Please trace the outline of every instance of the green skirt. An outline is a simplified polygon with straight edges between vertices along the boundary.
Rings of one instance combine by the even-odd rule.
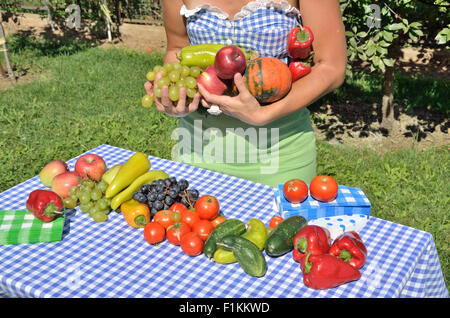
[[[195,112],[179,119],[178,128],[173,136],[178,142],[172,150],[172,158],[177,161],[210,170],[230,175],[275,187],[293,178],[298,178],[309,183],[316,174],[316,149],[314,133],[309,116],[309,110],[305,108],[263,126],[252,126],[234,118],[223,114],[218,116],[206,115]]]

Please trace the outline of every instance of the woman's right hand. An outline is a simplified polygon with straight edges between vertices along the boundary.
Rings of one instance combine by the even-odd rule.
[[[156,87],[159,79],[162,77],[161,73],[158,73],[155,78],[154,85],[148,80],[144,85],[145,90],[148,95],[154,97],[154,102],[158,110],[167,114],[174,117],[183,117],[194,111],[196,111],[199,105],[200,101],[200,94],[197,92],[192,101],[189,105],[186,105],[186,100],[187,100],[185,88],[180,88],[179,97],[176,106],[169,98],[168,90],[169,91],[167,86],[163,86],[161,90],[161,97],[157,98],[154,93],[154,87]]]

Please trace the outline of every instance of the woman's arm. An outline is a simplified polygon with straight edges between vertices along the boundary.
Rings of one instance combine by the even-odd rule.
[[[165,29],[166,33],[167,43],[167,48],[164,60],[164,63],[175,61],[178,61],[176,57],[183,47],[190,45],[190,42],[187,33],[184,20],[180,13],[180,9],[183,4],[183,0],[162,0],[162,10]]]
[[[321,97],[339,87],[344,82],[347,59],[345,31],[343,24],[338,0],[300,0],[300,9],[302,16],[302,23],[310,27],[314,34],[314,40],[313,44],[314,54],[314,64],[311,73],[293,83],[290,93],[283,99],[264,108],[266,118],[273,119],[279,118],[301,108],[306,107]]]
[[[310,74],[294,82],[290,91],[283,99],[266,106],[260,106],[247,90],[240,74],[236,74],[234,79],[240,94],[235,97],[221,96],[209,94],[203,87],[199,87],[199,91],[207,102],[202,102],[205,107],[214,104],[219,105],[222,112],[254,125],[263,125],[305,107],[340,86],[344,82],[347,59],[345,32],[341,16],[339,2],[338,0],[300,0],[300,7],[303,24],[309,26],[314,34],[313,48],[314,52],[314,65]]]

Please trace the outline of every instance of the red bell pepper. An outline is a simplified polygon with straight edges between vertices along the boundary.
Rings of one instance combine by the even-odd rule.
[[[26,205],[27,209],[37,218],[45,222],[51,222],[59,215],[64,213],[62,211],[64,206],[61,197],[53,191],[45,190],[33,190],[29,195]]]
[[[367,250],[362,240],[358,234],[354,231],[350,231],[344,233],[335,239],[330,249],[329,248],[329,253],[341,259],[345,262],[357,269],[361,268],[364,265],[367,254]]]
[[[307,254],[309,252],[313,255],[318,255],[328,253],[330,248],[331,244],[330,232],[325,228],[319,226],[313,225],[306,225],[294,236],[293,243],[294,248],[293,251],[293,257],[295,261],[300,262]]]
[[[288,37],[287,52],[290,57],[296,59],[303,59],[307,58],[310,54],[312,50],[312,43],[314,39],[314,35],[309,27],[300,25],[299,27],[291,29]]]
[[[315,289],[326,289],[335,287],[351,281],[358,280],[361,276],[359,270],[331,254],[311,255],[311,252],[308,252],[301,262],[303,276],[303,280],[306,286]]]
[[[311,63],[307,61],[295,60],[294,60],[289,63],[289,69],[291,73],[292,79],[293,82],[305,76],[311,72]]]

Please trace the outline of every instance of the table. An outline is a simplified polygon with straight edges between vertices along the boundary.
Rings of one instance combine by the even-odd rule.
[[[180,297],[203,298],[262,298],[349,297],[449,297],[433,238],[429,233],[371,216],[360,234],[368,249],[367,262],[361,270],[362,277],[357,281],[326,290],[315,290],[307,288],[303,283],[300,265],[294,261],[290,253],[278,258],[267,257],[267,272],[263,278],[255,278],[245,274],[237,263],[222,265],[210,261],[203,255],[192,257],[185,255],[179,246],[175,246],[166,241],[157,246],[152,246],[144,241],[142,230],[129,227],[121,215],[112,211],[108,222],[96,224],[87,214],[79,212],[78,208],[68,212],[62,240],[58,242],[0,246],[0,296],[7,297],[78,298],[143,297],[176,298]],[[149,156],[153,169],[164,169],[169,175],[188,179],[191,187],[198,189],[201,194],[211,194],[219,199],[221,210],[228,218],[238,218],[245,222],[254,216],[267,224],[273,215],[273,188],[268,186],[160,158]],[[31,190],[44,187],[36,176],[0,194],[0,209],[24,209],[27,196]],[[117,163],[124,163],[134,152],[108,145],[102,145],[87,152],[101,155],[109,167]],[[77,158],[67,161],[72,168]]]

